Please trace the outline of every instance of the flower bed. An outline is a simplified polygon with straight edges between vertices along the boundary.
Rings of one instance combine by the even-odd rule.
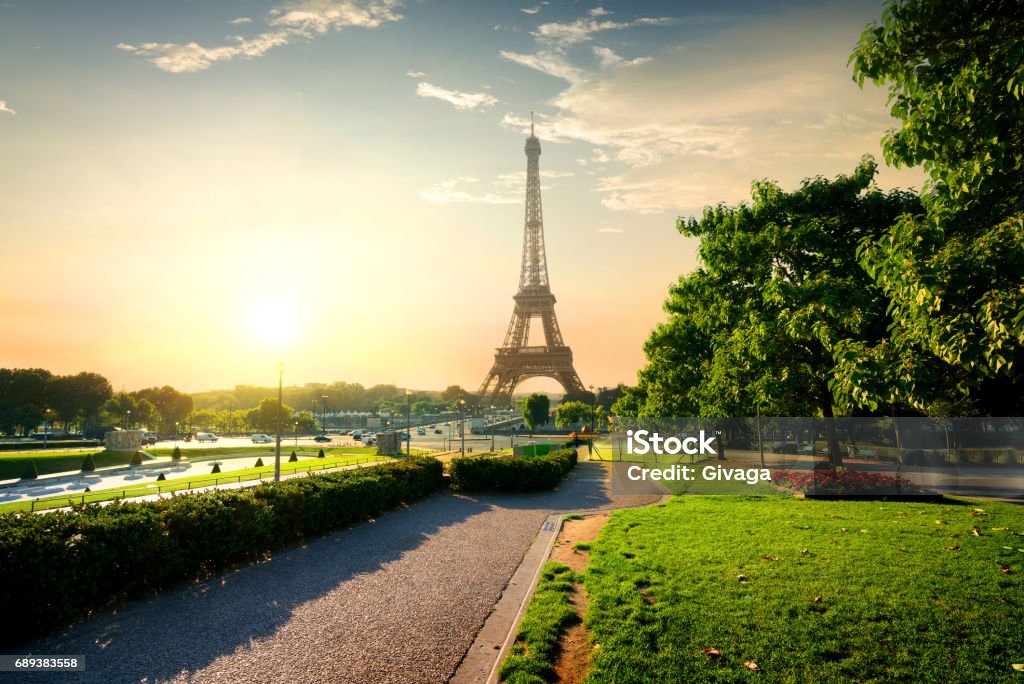
[[[910,480],[880,473],[836,470],[819,470],[815,471],[775,471],[772,475],[772,481],[778,485],[808,496],[826,496],[830,498],[845,496],[861,497],[866,496],[938,496],[934,491]]]

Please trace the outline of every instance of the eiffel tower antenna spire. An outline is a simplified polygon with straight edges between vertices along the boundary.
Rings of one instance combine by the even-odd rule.
[[[524,150],[527,157],[527,173],[523,249],[518,293],[513,297],[515,304],[513,314],[503,345],[496,350],[494,365],[482,384],[479,393],[480,397],[496,405],[503,401],[509,403],[516,386],[530,377],[548,377],[559,381],[566,393],[584,392],[584,386],[573,365],[572,351],[563,341],[554,309],[555,299],[549,284],[543,226],[539,164],[541,146],[534,134],[533,112],[531,112],[531,136],[527,138]],[[533,318],[541,318],[545,344],[540,346],[529,344],[530,323]]]

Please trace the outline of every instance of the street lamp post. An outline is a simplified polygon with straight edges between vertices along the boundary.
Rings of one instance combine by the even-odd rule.
[[[294,445],[297,449],[297,431],[298,423],[296,420],[293,424],[293,431]]]
[[[406,404],[406,455],[409,459],[411,455],[411,398],[412,392],[409,388],[405,390]]]
[[[321,426],[323,435],[327,433],[326,422],[326,401],[329,395],[323,394],[322,397],[322,422]]]
[[[131,428],[131,411],[129,408],[127,411],[126,425],[126,429],[130,430]]]
[[[491,437],[491,452],[493,453],[495,449],[495,422],[494,411],[495,407],[491,404],[489,407],[489,417]]]
[[[591,406],[591,432],[594,432],[595,413],[597,398],[597,396],[594,392],[594,387],[592,384],[589,388],[593,398]]]
[[[459,417],[460,439],[461,442],[460,447],[460,453],[463,457],[465,454],[465,441],[463,412],[466,403],[464,399],[459,399]]]
[[[175,422],[175,426],[174,445],[176,449],[178,445],[177,445],[179,433],[179,422]]]
[[[276,420],[276,438],[275,453],[274,476],[274,481],[279,483],[281,472],[281,428],[282,410],[283,390],[282,386],[284,363],[279,363],[278,367],[279,373],[279,383],[278,400]]]

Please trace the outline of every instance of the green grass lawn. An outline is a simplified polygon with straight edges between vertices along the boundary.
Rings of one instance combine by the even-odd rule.
[[[275,450],[275,445],[246,446],[226,447],[181,448],[182,456],[190,459],[194,459],[225,455],[273,454]],[[330,447],[323,447],[325,454],[342,454],[363,453],[372,454],[376,453],[376,446],[334,446]],[[297,447],[283,439],[281,446],[282,454],[289,454],[293,451],[299,454],[317,454],[322,447],[318,445],[313,446],[306,444]],[[159,448],[157,449],[146,449],[147,452],[156,456],[171,456],[174,448]]]
[[[584,579],[591,604],[585,619],[594,648],[588,683],[739,682],[755,677],[771,682],[1010,682],[1024,679],[1012,666],[1024,663],[1024,507],[989,502],[905,503],[870,501],[830,502],[781,497],[744,497],[682,496],[660,506],[616,512],[591,547],[591,562]]]
[[[146,481],[104,490],[50,496],[41,498],[34,505],[30,500],[0,504],[0,513],[17,511],[42,510],[49,508],[58,508],[81,503],[84,493],[86,503],[95,503],[109,500],[191,489],[233,482],[255,480],[273,473],[273,458],[264,461],[270,464],[263,467],[231,470],[217,474],[207,474],[156,481],[154,472],[149,476]],[[325,459],[311,458],[308,452],[303,460],[292,463],[287,461],[288,454],[283,451],[281,469],[284,476],[300,472],[367,463],[369,459],[383,461],[392,458],[366,453],[325,456]]]
[[[134,452],[114,452],[102,450],[94,450],[45,452],[34,453],[0,454],[0,480],[20,478],[30,462],[34,461],[40,475],[69,471],[79,471],[87,454],[92,454],[97,468],[121,465],[128,465]]]

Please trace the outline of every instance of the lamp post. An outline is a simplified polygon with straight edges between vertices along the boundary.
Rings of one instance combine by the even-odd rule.
[[[460,445],[460,455],[465,456],[465,439],[463,417],[464,408],[466,403],[464,399],[459,399],[459,413]]]
[[[176,421],[175,425],[174,445],[176,449],[178,445],[177,445],[179,433],[179,422]]]
[[[48,442],[48,433],[47,420],[50,413],[50,409],[48,408],[44,410],[44,421],[43,425],[44,429],[43,431],[44,437],[44,445],[43,449],[46,450]]]
[[[406,452],[407,460],[411,455],[411,398],[412,392],[409,388],[405,390],[406,404]]]
[[[591,406],[591,432],[594,432],[595,408],[596,409],[597,396],[594,392],[594,387],[592,384],[589,388],[593,398]]]
[[[279,376],[279,383],[278,400],[276,420],[276,439],[275,452],[274,475],[274,481],[279,483],[281,472],[281,429],[282,407],[283,390],[282,386],[283,372],[285,365],[283,362],[278,364]]]
[[[127,411],[126,425],[126,429],[130,430],[131,428],[131,411],[129,408]]]
[[[293,423],[293,431],[294,445],[297,449],[297,432],[298,422],[296,421],[294,422]]]
[[[322,421],[321,425],[323,434],[327,434],[326,421],[326,401],[329,395],[323,394],[322,397]]]
[[[489,415],[491,438],[491,452],[493,453],[495,449],[495,424],[494,411],[495,407],[491,404],[489,407]]]

